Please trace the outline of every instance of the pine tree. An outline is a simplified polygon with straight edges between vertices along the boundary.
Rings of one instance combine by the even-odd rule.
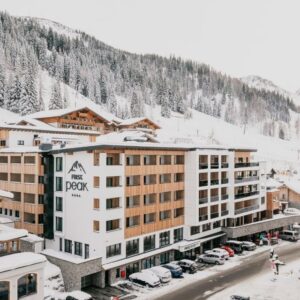
[[[133,92],[130,104],[131,117],[139,117],[143,116],[144,112],[144,109],[143,104],[141,100],[138,96],[136,92]]]
[[[61,93],[60,83],[57,81],[53,84],[52,89],[52,91],[50,100],[49,105],[49,110],[62,109],[63,107],[63,103]]]
[[[29,71],[25,79],[25,84],[22,90],[22,94],[20,102],[20,111],[21,115],[25,115],[34,113],[41,110],[41,106],[39,102],[37,91],[36,80],[36,78],[34,74],[30,72]]]
[[[112,114],[117,115],[118,115],[118,108],[117,101],[115,95],[111,95],[109,103],[109,110]]]
[[[3,68],[0,64],[0,107],[4,107],[5,103],[5,88],[6,90],[5,77]]]
[[[9,90],[9,96],[8,94],[6,105],[5,104],[6,108],[7,109],[13,112],[18,113],[20,112],[20,103],[22,91],[22,86],[21,81],[18,74],[16,74],[13,80]]]
[[[169,104],[168,98],[164,98],[166,99],[162,102],[161,107],[161,116],[165,117],[166,118],[170,118],[171,114],[171,112]]]

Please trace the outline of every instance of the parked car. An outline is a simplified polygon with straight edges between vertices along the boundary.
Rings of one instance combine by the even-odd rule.
[[[194,261],[187,259],[183,259],[178,262],[178,265],[182,268],[183,272],[191,273],[192,274],[197,272],[197,265]]]
[[[300,239],[299,232],[297,231],[287,230],[282,231],[279,235],[279,237],[283,240],[296,241]]]
[[[147,270],[143,270],[142,272],[146,272],[149,271],[154,273],[159,278],[162,283],[166,283],[170,281],[172,278],[171,272],[165,268],[164,268],[161,266],[156,266]]]
[[[74,291],[66,293],[66,298],[64,298],[64,294],[62,295],[65,300],[92,300],[93,298],[88,294],[82,291]]]
[[[253,251],[257,248],[256,247],[255,243],[248,241],[242,241],[242,246],[243,250],[252,251]]]
[[[287,208],[284,210],[284,214],[295,215],[300,214],[300,210],[295,208]]]
[[[211,253],[206,253],[199,256],[198,261],[213,264],[218,264],[220,265],[225,263],[225,256],[222,254],[210,252]]]
[[[221,248],[213,248],[215,249],[205,251],[205,254],[210,253],[217,253],[223,255],[227,261],[229,259],[229,255],[227,251]]]
[[[134,273],[129,276],[129,280],[135,283],[151,287],[155,287],[160,285],[160,280],[158,276],[157,276],[152,272],[136,272],[138,273]]]
[[[233,249],[236,254],[241,254],[243,251],[242,242],[234,240],[229,240],[225,242],[225,246],[229,246],[232,250]]]
[[[246,297],[238,295],[233,295],[229,298],[232,300],[250,300],[250,297]]]
[[[166,264],[161,266],[169,270],[170,271],[173,278],[179,278],[181,277],[183,273],[182,268],[178,265],[171,263]]]
[[[228,246],[223,245],[222,247],[221,245],[221,249],[224,249],[229,255],[229,257],[233,257],[235,253],[233,249],[232,249]]]

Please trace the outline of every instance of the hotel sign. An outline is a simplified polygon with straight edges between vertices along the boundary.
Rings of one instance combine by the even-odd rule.
[[[85,180],[86,171],[85,170],[81,163],[77,161],[75,161],[72,166],[68,172],[69,181],[68,179],[66,182],[66,191],[79,192],[88,191],[87,184]],[[71,196],[81,197],[80,194],[75,194],[75,193]]]

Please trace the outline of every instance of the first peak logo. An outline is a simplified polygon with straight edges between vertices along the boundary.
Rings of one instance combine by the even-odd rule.
[[[86,172],[84,168],[80,162],[76,161],[75,161],[72,166],[68,172],[68,174],[72,172],[80,171],[84,173],[85,175],[86,173]]]

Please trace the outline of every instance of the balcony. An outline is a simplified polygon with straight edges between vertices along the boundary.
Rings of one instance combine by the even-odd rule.
[[[225,211],[221,211],[221,216],[225,216],[229,214],[229,211],[227,210],[223,210]]]
[[[253,176],[249,177],[239,177],[235,178],[235,182],[236,184],[245,182],[258,181],[259,179],[259,177],[257,176]]]
[[[208,163],[200,163],[199,165],[199,169],[208,169]]]
[[[208,186],[208,181],[206,180],[200,180],[199,183],[200,188],[201,187],[206,186]]]
[[[211,202],[214,202],[219,201],[219,195],[215,195],[217,196],[211,196],[210,198]]]
[[[210,217],[211,219],[218,218],[219,217],[219,213],[217,212],[213,213],[211,213]]]
[[[221,200],[227,200],[229,196],[227,195],[229,194],[224,194],[222,195],[221,196]]]
[[[256,195],[260,194],[259,193],[259,191],[252,191],[254,192],[243,193],[239,193],[235,195],[235,199],[239,199],[248,197]]]
[[[200,215],[199,218],[199,222],[208,220],[208,215]]]
[[[229,181],[228,178],[222,178],[221,181],[222,184],[228,184]]]
[[[217,179],[212,179],[210,182],[211,185],[218,185],[219,184],[219,180]]]
[[[235,215],[242,214],[247,212],[252,211],[259,209],[259,204],[257,204],[255,205],[243,208],[237,209],[235,211]]]
[[[221,166],[221,168],[228,168],[229,166],[229,164],[227,163],[222,163]]]
[[[259,166],[259,162],[254,162],[248,163],[244,162],[244,163],[242,162],[240,163],[235,163],[235,168],[239,168],[252,167],[257,167]]]
[[[217,163],[211,163],[211,169],[218,169],[219,168],[219,164]]]
[[[205,198],[200,198],[199,201],[199,205],[208,203],[208,198],[207,197]]]

